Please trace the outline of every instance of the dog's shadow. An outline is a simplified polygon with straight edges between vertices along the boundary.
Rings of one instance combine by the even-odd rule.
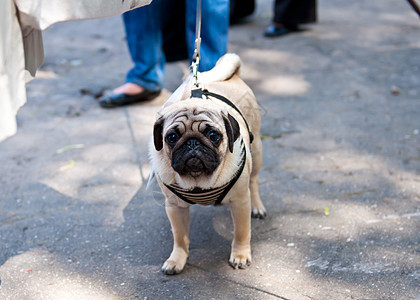
[[[165,211],[164,197],[155,181],[148,189],[141,188],[131,200],[124,210],[124,223],[122,228],[128,232],[124,233],[133,236],[137,260],[130,262],[135,265],[154,265],[158,270],[164,262],[169,256],[172,250],[173,240],[170,223]],[[190,210],[191,221],[190,224],[190,254],[184,273],[192,266],[196,266],[197,268],[210,270],[221,264],[228,264],[231,243],[233,236],[233,224],[228,205],[212,206],[191,205]]]

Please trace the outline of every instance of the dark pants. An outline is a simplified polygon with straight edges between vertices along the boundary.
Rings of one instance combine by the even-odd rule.
[[[164,9],[168,9],[165,5],[169,0],[153,0],[152,4],[129,11],[123,14],[123,18],[127,37],[127,42],[130,54],[135,66],[129,71],[126,77],[126,82],[134,83],[150,91],[156,91],[162,89],[164,81],[164,68],[166,60],[163,50],[162,27],[162,14]],[[228,40],[229,10],[229,0],[202,0],[202,20],[201,35],[202,39],[201,46],[201,52],[199,68],[200,72],[206,71],[212,68],[220,57],[226,53]],[[186,46],[188,53],[188,57],[192,58],[195,43],[195,30],[196,8],[197,2],[194,0],[186,0],[185,5],[186,12],[182,15],[185,25],[183,29],[186,33]]]
[[[288,27],[298,27],[296,25],[316,22],[316,0],[275,0],[274,9],[274,15],[273,22],[282,24]]]

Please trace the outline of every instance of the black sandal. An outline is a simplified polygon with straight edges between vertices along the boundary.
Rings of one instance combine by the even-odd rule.
[[[98,101],[102,108],[110,108],[122,106],[131,104],[145,101],[153,99],[160,95],[161,90],[155,91],[144,90],[137,94],[130,95],[128,94],[112,94],[102,96]]]

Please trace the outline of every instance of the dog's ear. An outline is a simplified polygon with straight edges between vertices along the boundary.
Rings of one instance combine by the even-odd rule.
[[[163,137],[162,135],[164,118],[162,117],[155,122],[154,127],[153,133],[154,139],[154,145],[156,150],[159,151],[163,148]]]
[[[230,152],[233,153],[233,146],[235,141],[236,141],[240,134],[240,128],[238,123],[235,118],[233,118],[229,113],[228,116],[223,116],[226,131],[228,139],[228,147]]]

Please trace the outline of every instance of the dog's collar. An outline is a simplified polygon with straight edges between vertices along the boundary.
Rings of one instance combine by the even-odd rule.
[[[203,189],[196,187],[193,189],[185,189],[175,184],[167,184],[163,183],[168,189],[181,199],[186,202],[190,204],[213,205],[219,205],[237,181],[241,175],[244,169],[246,161],[246,148],[244,143],[242,139],[242,144],[241,159],[240,166],[235,175],[230,181],[223,185],[219,187],[208,189]]]
[[[254,137],[252,133],[249,128],[247,121],[237,106],[228,99],[222,95],[210,92],[206,89],[199,88],[191,90],[191,97],[198,98],[203,98],[205,95],[205,99],[209,99],[209,96],[216,98],[221,101],[228,105],[237,111],[244,121],[248,131],[249,132],[250,142],[251,144],[253,141]]]

